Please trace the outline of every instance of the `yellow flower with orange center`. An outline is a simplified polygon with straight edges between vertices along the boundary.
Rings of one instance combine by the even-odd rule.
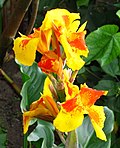
[[[79,70],[85,63],[80,56],[85,56],[86,58],[88,54],[88,50],[87,47],[85,43],[85,37],[86,31],[84,31],[84,29],[86,25],[86,23],[85,23],[78,29],[80,22],[80,18],[79,13],[71,13],[65,9],[55,9],[48,11],[42,24],[41,29],[46,31],[52,29],[54,32],[59,42],[60,42],[64,49],[64,51],[66,55],[66,59],[68,67],[72,69],[73,70]]]
[[[70,13],[68,10],[64,9],[55,9],[48,11],[42,24],[38,29],[34,29],[33,33],[27,36],[21,34],[21,37],[16,38],[14,41],[14,45],[13,50],[14,50],[16,59],[22,64],[27,66],[31,66],[35,60],[36,56],[36,51],[40,52],[43,56],[44,57],[40,60],[44,60],[44,61],[40,61],[40,63],[45,63],[45,56],[47,59],[47,63],[52,61],[52,69],[46,70],[45,71],[45,67],[43,67],[44,64],[42,64],[42,68],[43,70],[44,68],[44,72],[54,72],[60,76],[62,72],[61,73],[53,70],[54,69],[56,69],[56,62],[58,66],[57,69],[60,67],[60,69],[62,69],[65,58],[61,57],[63,56],[65,52],[67,66],[73,70],[78,70],[83,66],[85,62],[83,60],[80,56],[85,56],[86,58],[88,54],[88,50],[85,43],[85,37],[86,31],[84,31],[84,29],[86,25],[86,23],[84,24],[78,29],[80,23],[79,20],[80,18],[79,13]],[[51,53],[50,60],[48,55],[47,57],[47,53],[50,53],[51,50],[53,54],[53,59]],[[64,50],[62,51],[60,48],[61,44]],[[56,57],[57,59],[54,58]]]
[[[81,89],[79,91],[79,88],[69,82],[65,82],[65,88],[66,98],[66,102],[63,102],[61,105],[61,109],[54,121],[53,123],[55,127],[59,130],[63,132],[68,132],[74,130],[82,124],[84,118],[84,114],[88,114],[89,118],[90,116],[91,121],[96,133],[97,137],[101,139],[106,141],[106,136],[102,129],[104,128],[105,115],[103,106],[97,106],[93,104],[103,95],[107,95],[107,91],[101,91],[89,88],[88,88],[86,84],[81,85]]]

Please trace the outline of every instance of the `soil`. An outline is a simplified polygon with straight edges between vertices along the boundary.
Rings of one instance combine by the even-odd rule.
[[[21,98],[20,97],[14,90],[10,85],[4,78],[0,73],[0,127],[4,128],[7,134],[7,137],[6,148],[22,148],[23,146],[23,141],[22,124],[22,114],[20,108],[20,102]],[[2,69],[6,72],[9,77],[13,79],[16,84],[21,87],[22,86],[21,77],[19,69],[17,65],[14,61],[14,59],[13,59],[8,62],[4,63]]]

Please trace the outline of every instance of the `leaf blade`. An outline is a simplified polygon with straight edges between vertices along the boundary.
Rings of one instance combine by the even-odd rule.
[[[25,83],[23,85],[21,92],[22,97],[21,106],[22,111],[27,110],[25,109],[29,109],[30,104],[35,101],[39,99],[40,95],[41,92],[42,94],[43,89],[44,81],[46,77],[46,76],[40,69],[37,65],[37,63],[33,63],[33,65],[28,67],[29,66],[26,66],[20,65],[20,69],[23,74],[24,75],[26,76],[26,74],[29,78],[30,79],[26,79]]]
[[[86,60],[87,63],[90,62],[94,60],[99,60],[102,66],[106,64],[108,64],[120,54],[120,35],[119,31],[117,34],[118,29],[119,29],[117,25],[105,25],[101,27],[91,33],[87,36],[86,41],[88,48],[90,52],[88,58]]]

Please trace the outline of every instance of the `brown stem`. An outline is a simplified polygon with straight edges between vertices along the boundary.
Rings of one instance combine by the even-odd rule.
[[[8,25],[8,28],[7,26],[3,32],[4,35],[7,36],[11,37],[12,38],[15,36],[18,29],[22,21],[24,16],[30,5],[32,1],[33,0],[18,0],[16,4],[16,6],[12,15],[10,21]]]
[[[16,2],[16,6],[12,15],[11,16],[10,22],[9,22],[7,27],[4,30],[1,36],[0,37],[0,67],[3,63],[3,60],[5,56],[6,52],[10,46],[13,40],[13,38],[14,38],[21,23],[25,14],[28,9],[30,4],[31,4],[32,0],[19,0]]]
[[[20,91],[20,89],[9,76],[0,68],[0,72],[4,77],[7,81],[7,83],[8,81],[17,93],[19,96],[20,94],[21,89]]]
[[[33,0],[32,5],[32,14],[30,19],[29,26],[27,28],[26,35],[30,34],[33,28],[37,15],[39,3],[39,0]]]

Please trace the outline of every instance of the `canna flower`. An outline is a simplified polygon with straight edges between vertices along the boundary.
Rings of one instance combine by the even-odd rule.
[[[34,29],[33,33],[27,36],[21,34],[21,37],[16,38],[14,41],[14,45],[13,50],[14,50],[16,59],[22,64],[27,66],[31,66],[33,63],[35,59],[36,55],[36,51],[40,52],[43,56],[42,60],[39,65],[44,68],[44,72],[53,72],[54,70],[53,65],[52,63],[52,68],[48,70],[48,69],[45,70],[43,65],[45,64],[45,58],[47,58],[47,61],[53,61],[55,60],[61,67],[61,62],[62,60],[64,64],[65,58],[62,57],[65,52],[67,66],[73,70],[78,70],[83,66],[85,62],[83,60],[80,56],[85,56],[86,58],[88,54],[88,50],[87,47],[85,43],[85,37],[86,31],[84,31],[86,24],[87,23],[83,24],[78,30],[79,24],[79,20],[80,18],[79,13],[71,13],[67,10],[63,9],[54,9],[49,11],[48,11],[42,24],[38,29]],[[51,51],[54,52],[53,56],[52,58],[52,53],[49,60],[49,55],[45,55]],[[60,48],[60,46],[61,44],[64,50],[63,52]],[[60,57],[56,59],[55,58],[55,54]],[[59,68],[58,66],[57,69]]]
[[[106,141],[106,136],[103,130],[102,130],[104,126],[105,116],[104,110],[103,106],[98,106],[94,105],[97,99],[98,100],[102,95],[106,95],[107,93],[107,91],[100,91],[90,88],[88,88],[86,84],[81,85],[81,89],[79,90],[78,86],[74,85],[71,83],[66,81],[65,84],[66,101],[61,104],[61,109],[54,121],[53,123],[56,128],[62,132],[68,132],[74,130],[82,124],[84,118],[84,114],[88,114],[91,120],[91,122],[93,126],[97,136],[99,138]]]
[[[85,56],[86,58],[88,54],[88,50],[87,47],[85,43],[85,37],[86,31],[84,31],[84,30],[86,23],[84,24],[78,29],[79,25],[79,21],[80,17],[78,13],[71,13],[68,11],[64,9],[54,9],[49,11],[48,11],[42,24],[41,29],[45,31],[50,30],[50,29],[53,30],[56,37],[63,47],[66,55],[66,60],[68,67],[72,69],[73,70],[79,70],[84,64],[85,63],[80,56]]]
[[[15,53],[16,59],[22,64],[27,66],[31,66],[35,60],[36,56],[36,51],[40,52],[43,55],[38,65],[42,70],[43,72],[48,73],[55,73],[59,75],[61,78],[63,64],[62,60],[60,56],[60,48],[56,39],[54,35],[54,37],[52,45],[54,50],[55,51],[49,50],[49,48],[51,40],[51,32],[52,30],[42,32],[41,28],[37,28],[39,29],[34,29],[34,33],[30,35],[26,36],[21,34],[21,37],[18,37],[14,42],[14,47],[13,49]]]
[[[32,103],[30,107],[30,110],[23,113],[23,123],[24,135],[28,130],[28,129],[30,122],[33,118],[38,118],[48,121],[52,122],[55,118],[57,115],[59,111],[55,102],[53,99],[51,92],[49,88],[50,84],[51,86],[51,80],[50,82],[49,78],[46,78],[44,85],[44,88],[43,93],[40,98],[40,99]]]
[[[51,40],[51,31],[45,31],[43,32],[39,27],[38,29],[34,29],[34,33],[27,36],[21,34],[20,33],[21,37],[17,37],[14,41],[14,45],[13,49],[15,54],[16,59],[22,64],[27,66],[31,66],[35,60],[36,56],[36,51],[40,52],[41,54],[45,54],[44,53],[49,51],[49,48]]]

